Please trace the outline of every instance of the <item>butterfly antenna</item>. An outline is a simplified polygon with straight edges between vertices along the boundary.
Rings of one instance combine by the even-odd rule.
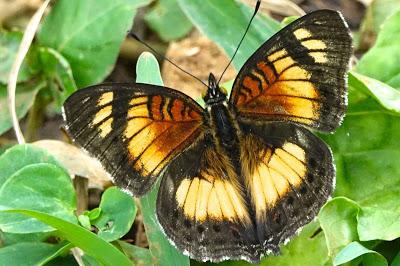
[[[164,59],[183,72],[192,77],[203,84],[205,86],[208,88],[208,87],[203,81],[187,71],[183,69],[176,64],[171,60],[158,52],[148,44],[139,38],[136,34],[131,31],[127,35],[135,39],[149,49],[159,57]]]
[[[256,4],[254,12],[251,18],[243,35],[231,59],[225,68],[220,77],[217,83],[218,84],[219,84],[224,74],[232,62],[240,47],[249,29],[251,24],[259,9],[261,2],[261,0],[258,0]]]

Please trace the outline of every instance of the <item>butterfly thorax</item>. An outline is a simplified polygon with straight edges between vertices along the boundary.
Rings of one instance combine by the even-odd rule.
[[[224,89],[219,87],[214,75],[211,72],[209,76],[208,88],[206,92],[203,97],[206,105],[206,109],[207,124],[209,124],[212,131],[212,134],[217,145],[221,145],[229,152],[237,142],[237,136],[234,123],[235,123],[235,119],[232,116],[232,112],[228,108],[229,105],[227,101],[227,93]]]

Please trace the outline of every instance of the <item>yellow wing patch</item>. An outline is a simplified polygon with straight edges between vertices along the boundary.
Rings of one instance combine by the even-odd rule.
[[[192,180],[187,178],[182,180],[176,192],[175,198],[179,207],[183,209],[184,215],[189,219],[194,221],[203,222],[208,218],[218,221],[228,220],[231,221],[241,221],[246,223],[250,222],[244,202],[239,192],[229,181],[213,178],[210,181],[210,177],[208,174],[206,179],[199,175],[202,177],[194,177]]]
[[[301,185],[306,174],[305,152],[300,146],[286,141],[280,148],[267,147],[259,152],[258,156],[254,158],[242,158],[249,167],[242,169],[246,176],[247,184],[250,189],[252,197],[252,201],[256,211],[256,217],[261,218],[267,210],[273,208],[278,200],[286,195],[293,188],[297,188]],[[246,139],[247,148],[252,147],[260,147],[261,145],[257,140]]]
[[[105,138],[112,130],[112,125],[113,119],[114,118],[110,117],[112,113],[112,105],[110,105],[113,99],[113,92],[106,92],[100,96],[97,102],[97,106],[101,108],[95,115],[91,123],[91,126],[98,126],[100,133],[99,133],[102,138]]]

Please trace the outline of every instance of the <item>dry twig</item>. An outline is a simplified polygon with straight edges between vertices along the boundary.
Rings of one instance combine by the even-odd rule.
[[[51,0],[46,0],[36,12],[31,19],[28,24],[25,31],[20,45],[14,62],[11,69],[8,80],[7,88],[8,92],[8,99],[9,111],[11,115],[13,127],[19,144],[25,143],[24,137],[21,131],[16,111],[15,97],[17,80],[19,71],[25,57],[28,51],[34,37],[39,24],[46,8]]]

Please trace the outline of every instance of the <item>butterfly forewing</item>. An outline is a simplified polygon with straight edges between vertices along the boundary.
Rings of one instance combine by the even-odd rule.
[[[351,38],[347,26],[340,13],[328,10],[321,10],[309,14],[295,21],[277,33],[257,50],[244,65],[235,80],[230,100],[236,106],[241,116],[258,120],[291,121],[324,131],[332,131],[341,123],[347,104],[346,100],[347,94],[346,84],[348,67],[351,54]]]
[[[116,184],[136,195],[142,195],[147,192],[163,168],[171,161],[173,157],[194,141],[199,134],[202,121],[202,108],[191,99],[183,94],[173,90],[162,87],[143,84],[111,84],[90,87],[74,93],[64,104],[64,112],[67,123],[66,128],[74,140],[90,153],[99,159],[105,168],[113,178]]]

